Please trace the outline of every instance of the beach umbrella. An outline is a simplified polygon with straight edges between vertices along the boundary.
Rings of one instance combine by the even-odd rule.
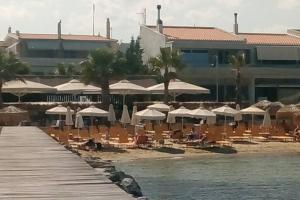
[[[272,126],[271,119],[269,112],[269,110],[266,110],[264,115],[263,124],[262,122],[262,127],[266,128],[270,128]]]
[[[80,129],[84,127],[84,122],[82,117],[83,116],[78,113],[76,113],[75,126],[76,129],[77,127],[78,135],[79,138],[79,133]]]
[[[181,107],[177,109],[170,112],[169,111],[169,115],[173,115],[175,117],[181,117],[182,119],[182,130],[183,128],[183,118],[186,117],[191,117],[190,115],[190,111],[192,110],[187,109],[183,106],[181,106]]]
[[[137,112],[137,106],[135,105],[134,104],[133,108],[131,120],[131,123],[130,124],[135,126],[136,125],[140,122],[139,121],[136,115],[135,115]]]
[[[111,103],[109,106],[109,111],[108,111],[109,113],[108,117],[108,121],[112,122],[110,123],[115,123],[116,119],[116,117],[113,105]]]
[[[135,112],[135,116],[136,116],[141,120],[161,120],[165,119],[166,115],[165,114],[161,112],[156,110],[150,109],[147,108],[147,109],[140,111],[136,113]]]
[[[275,116],[277,112],[280,108],[285,107],[283,106],[285,105],[280,102],[271,102],[267,100],[264,100],[260,101],[254,104],[255,107],[256,105],[256,107],[266,111],[267,109],[269,110],[269,114],[273,116]]]
[[[22,81],[20,80],[13,80],[11,81],[6,82],[3,84],[2,91],[4,93],[10,93],[18,97],[20,103],[20,101],[22,96],[26,95],[24,94],[39,93],[49,93],[56,92],[56,88],[40,83],[35,82],[27,80]]]
[[[218,115],[221,115],[225,117],[224,126],[224,130],[226,133],[226,125],[227,117],[236,117],[236,115],[240,113],[240,112],[235,109],[232,108],[227,105],[224,105],[224,106],[214,109],[211,111]]]
[[[207,123],[210,124],[214,124],[216,121],[216,114],[202,107],[200,107],[196,109],[190,111],[190,116],[194,118],[199,119],[199,118],[202,119],[207,120]]]
[[[171,107],[163,103],[155,103],[157,104],[150,105],[146,108],[157,110],[157,111],[168,112],[170,108]]]
[[[68,126],[72,126],[74,123],[73,122],[71,109],[68,105],[67,110],[65,124]]]
[[[107,111],[97,108],[94,106],[90,106],[87,108],[83,109],[78,112],[79,114],[83,116],[96,117],[108,117],[109,113]]]
[[[28,121],[30,120],[28,112],[29,111],[23,110],[14,106],[8,106],[1,109],[0,110],[0,120],[3,124],[1,125],[10,125],[10,126],[14,125],[14,126],[19,124],[20,122],[24,121]]]
[[[281,108],[276,112],[276,118],[279,119],[292,119],[294,116],[294,114],[300,112],[300,107],[299,109],[296,105],[290,104],[292,105],[288,105]]]
[[[110,89],[110,93],[113,94],[118,94],[123,96],[123,106],[125,103],[125,96],[128,95],[143,94],[147,94],[148,92],[149,91],[145,88],[136,84],[129,82],[131,81],[126,80],[122,80],[118,82],[110,85],[109,87]]]
[[[49,115],[59,115],[60,120],[61,119],[61,115],[67,115],[67,107],[61,106],[63,105],[59,105],[55,107],[47,110],[46,111],[45,113]],[[71,109],[70,111],[73,115],[74,114],[74,110]]]
[[[236,114],[234,118],[235,121],[241,121],[242,119],[242,114],[240,113],[241,108],[240,110],[240,105],[238,104],[236,104],[236,110],[240,112],[238,113]]]
[[[131,120],[129,114],[127,105],[123,105],[123,109],[122,114],[120,121],[121,123],[125,125],[126,124],[130,124],[131,122]]]
[[[57,93],[64,94],[100,94],[101,92],[101,88],[91,85],[86,85],[78,80],[74,79],[73,79],[68,82],[60,85],[55,86]]]
[[[243,109],[240,111],[243,115],[251,115],[252,117],[252,127],[253,129],[254,116],[257,115],[264,115],[265,113],[265,111],[254,106],[250,106],[250,107]]]
[[[178,79],[172,79],[169,84],[169,86],[168,88],[170,95],[171,93],[174,98],[174,102],[176,97],[177,96],[183,94],[210,94],[209,89],[204,88],[199,86],[184,82]],[[153,85],[155,86],[148,87],[149,92],[153,94],[164,94],[164,83],[159,83],[161,84]]]
[[[171,104],[170,106],[167,118],[167,123],[172,124],[176,123],[176,120],[174,115],[170,114],[169,113],[174,110],[174,108]]]

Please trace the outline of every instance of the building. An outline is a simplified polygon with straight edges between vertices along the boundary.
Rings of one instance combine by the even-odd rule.
[[[182,58],[187,67],[180,73],[178,77],[211,89],[210,100],[229,101],[234,100],[235,92],[235,72],[229,62],[228,56],[239,53],[245,56],[246,65],[242,67],[241,71],[242,85],[242,97],[243,101],[250,103],[263,99],[267,99],[273,101],[280,100],[288,102],[299,101],[300,91],[300,30],[289,30],[287,34],[245,33],[239,33],[237,19],[237,15],[235,13],[233,33],[228,32],[214,27],[164,26],[160,17],[160,6],[158,6],[158,18],[156,26],[141,25],[140,30],[141,46],[144,51],[144,62],[147,62],[149,58],[159,55],[161,47],[170,47],[174,49],[178,49],[182,54]]]
[[[69,64],[78,65],[80,61],[87,57],[90,51],[98,48],[107,47],[112,48],[117,47],[117,40],[111,39],[110,36],[110,23],[108,18],[107,20],[107,33],[106,37],[98,35],[95,36],[91,35],[84,35],[62,34],[61,27],[61,21],[58,23],[57,34],[43,34],[21,33],[19,30],[12,34],[11,28],[8,29],[8,33],[4,41],[7,47],[6,48],[7,50],[15,53],[22,61],[27,63],[31,65],[31,72],[34,74],[50,74],[54,72],[58,64]]]

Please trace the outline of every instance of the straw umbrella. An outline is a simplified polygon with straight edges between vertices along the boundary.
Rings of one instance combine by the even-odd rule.
[[[168,112],[170,110],[170,106],[167,105],[163,103],[155,103],[157,104],[150,105],[146,108],[157,110],[157,111]]]
[[[29,117],[28,111],[24,110],[21,109],[14,106],[8,106],[1,109],[0,110],[0,121],[4,123],[4,125],[10,125],[10,126],[14,125],[14,126],[19,124],[21,122],[25,120],[28,121],[30,120]]]
[[[177,109],[170,112],[169,111],[169,115],[173,115],[175,117],[181,117],[182,119],[182,131],[183,129],[183,118],[186,117],[190,117],[190,111],[192,110],[187,109],[183,106],[181,106],[181,107]]]
[[[254,116],[257,115],[264,115],[265,113],[265,111],[254,106],[250,106],[250,107],[243,109],[240,111],[243,115],[251,115],[252,117],[252,127],[253,129]]]
[[[110,123],[115,123],[116,119],[116,117],[113,105],[111,103],[109,106],[109,111],[108,111],[109,113],[108,117],[108,121],[112,122]]]
[[[177,96],[181,94],[208,94],[210,93],[208,89],[195,85],[188,83],[182,81],[178,79],[172,79],[169,84],[169,85],[168,89],[170,94],[172,94],[175,102],[176,95]],[[164,94],[164,84],[162,83],[149,87],[148,88],[149,92],[153,94]]]
[[[125,127],[126,124],[130,124],[131,122],[131,120],[129,114],[127,105],[123,105],[123,109],[122,114],[120,121]]]
[[[13,80],[4,83],[2,90],[3,93],[9,93],[13,94],[18,97],[18,101],[20,102],[21,101],[21,97],[25,95],[25,94],[38,93],[45,93],[56,92],[56,88],[51,87],[47,85],[31,81],[27,80],[22,81],[20,80]]]

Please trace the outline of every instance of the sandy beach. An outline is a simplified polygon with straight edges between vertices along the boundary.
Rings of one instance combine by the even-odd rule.
[[[175,145],[171,148],[165,148],[143,149],[104,149],[98,152],[94,152],[80,151],[83,157],[93,156],[94,157],[98,157],[105,160],[110,160],[114,162],[126,162],[138,159],[154,159],[165,158],[188,157],[192,157],[204,155],[207,156],[211,155],[211,156],[223,154],[248,154],[259,153],[263,154],[290,153],[300,153],[300,143],[266,142],[254,142],[256,143],[244,144],[233,144],[232,148],[210,148],[204,149],[190,148],[185,148],[179,145]]]

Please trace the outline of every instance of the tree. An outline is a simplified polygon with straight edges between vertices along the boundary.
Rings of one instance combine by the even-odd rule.
[[[22,75],[30,73],[29,72],[29,66],[23,63],[11,52],[7,53],[3,51],[0,51],[0,106],[4,105],[3,104],[2,92],[2,88],[4,83],[13,80],[23,80]]]
[[[72,64],[68,64],[60,63],[55,67],[57,68],[55,73],[59,75],[67,76],[71,76],[79,74],[78,73],[75,68],[76,68],[76,66]]]
[[[132,36],[129,48],[127,49],[125,54],[126,62],[126,69],[128,74],[134,74],[145,73],[147,70],[147,66],[143,64],[142,57],[143,51],[140,46],[139,39],[134,40],[134,39]]]
[[[168,103],[169,99],[169,89],[168,91],[170,80],[176,78],[176,72],[173,71],[182,69],[185,65],[183,64],[181,60],[181,56],[177,50],[170,50],[172,49],[168,47],[164,48],[161,48],[160,50],[160,54],[158,57],[154,57],[149,59],[149,63],[152,67],[155,72],[159,72],[161,75],[163,80],[164,86],[164,103]]]
[[[109,49],[99,49],[92,51],[88,57],[85,61],[81,62],[81,69],[82,67],[81,75],[81,79],[84,83],[88,84],[92,82],[100,84],[102,91],[102,101],[104,109],[108,110],[110,102],[109,80],[113,77],[118,76],[124,74],[124,66],[122,66],[125,62],[123,58],[120,54]]]
[[[229,62],[233,67],[235,71],[235,84],[236,100],[236,104],[242,105],[241,104],[241,66],[242,68],[245,64],[245,58],[244,54],[241,54],[239,53],[235,55],[231,55],[229,58]]]

